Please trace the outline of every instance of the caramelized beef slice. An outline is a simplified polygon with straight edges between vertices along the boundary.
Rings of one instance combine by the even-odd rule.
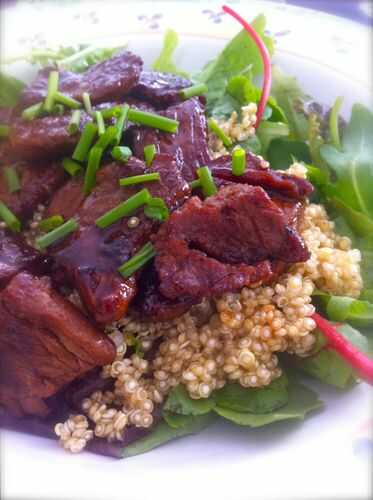
[[[143,64],[141,58],[127,51],[90,67],[87,71],[79,74],[67,71],[59,71],[59,91],[75,99],[82,101],[82,96],[83,92],[89,93],[92,104],[100,103],[115,99],[120,99],[127,94],[138,83]],[[47,94],[49,72],[56,68],[45,68],[40,70],[34,82],[23,90],[21,101],[23,106],[25,107],[44,100]]]
[[[54,394],[66,384],[97,366],[101,366],[112,362],[115,357],[115,348],[110,340],[88,322],[72,304],[52,289],[49,278],[36,278],[27,273],[19,273],[0,294],[0,348],[1,356],[0,379],[0,403],[15,415],[30,414],[43,416],[48,413],[48,406],[44,400]]]
[[[0,230],[0,290],[5,287],[10,280],[17,274],[23,270],[29,270],[36,271],[46,269],[46,259],[38,252],[27,244],[21,235],[15,234]]]
[[[66,175],[61,165],[54,163],[21,163],[12,167],[16,169],[20,182],[21,187],[20,190],[10,193],[5,175],[5,167],[0,167],[0,199],[7,205],[10,210],[23,220],[29,219],[37,208],[38,204],[47,203],[55,191],[63,184],[66,179]]]
[[[181,102],[180,90],[193,85],[190,81],[174,74],[151,71],[142,71],[139,81],[136,86],[132,89],[131,94],[136,97],[143,99],[151,103],[155,107],[160,109]]]
[[[211,161],[208,152],[207,129],[204,105],[199,98],[193,98],[171,107],[166,110],[159,113],[169,118],[179,121],[179,126],[177,134],[172,134],[148,127],[143,126],[139,127],[131,127],[129,130],[129,141],[134,154],[139,158],[143,158],[144,147],[150,144],[155,144],[158,152],[168,154],[178,158],[183,177],[189,182],[195,178],[195,169]]]
[[[117,270],[119,266],[128,260],[147,242],[157,226],[156,222],[145,217],[141,208],[137,212],[140,222],[136,228],[129,228],[126,217],[103,230],[95,226],[96,219],[140,190],[139,186],[119,187],[119,178],[155,171],[160,173],[161,181],[145,184],[152,196],[163,198],[170,209],[182,203],[189,194],[189,187],[182,178],[173,158],[165,155],[156,155],[151,169],[146,169],[142,162],[134,158],[124,165],[112,164],[102,169],[98,175],[96,188],[84,201],[76,214],[80,224],[79,230],[52,251],[55,261],[55,278],[60,282],[66,282],[77,289],[86,307],[99,323],[107,323],[118,319],[124,315],[137,290],[135,276],[128,279],[122,278]]]
[[[287,218],[279,206],[274,203],[261,187],[233,184],[221,189],[217,195],[210,197],[203,202],[198,197],[193,197],[180,209],[173,213],[154,238],[154,242],[157,253],[155,265],[160,283],[160,293],[171,300],[180,297],[194,297],[198,298],[214,296],[230,291],[234,291],[246,286],[273,279],[275,270],[271,261],[291,263],[307,260],[309,253],[293,226],[287,224]]]
[[[269,192],[297,200],[302,200],[313,192],[312,184],[306,180],[298,177],[278,172],[261,166],[262,160],[252,153],[247,152],[247,170],[242,176],[233,176],[231,166],[232,160],[230,155],[223,156],[210,161],[208,165],[218,185],[223,185],[228,182],[253,185],[254,186],[259,186]]]

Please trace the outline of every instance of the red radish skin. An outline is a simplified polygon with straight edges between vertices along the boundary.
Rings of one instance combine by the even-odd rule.
[[[229,7],[224,5],[222,8],[224,12],[230,15],[240,23],[247,32],[257,46],[262,58],[264,70],[263,83],[261,97],[258,105],[257,116],[257,120],[254,128],[258,128],[270,95],[272,80],[272,68],[270,55],[266,46],[261,38],[247,21],[244,20],[239,14]]]
[[[315,312],[312,317],[316,323],[317,326],[327,339],[327,346],[334,350],[349,364],[355,369],[359,376],[373,386],[373,360],[359,350],[350,342],[338,332],[334,326],[327,320],[323,318]]]

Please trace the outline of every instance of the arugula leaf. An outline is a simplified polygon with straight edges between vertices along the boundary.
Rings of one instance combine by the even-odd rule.
[[[273,69],[273,81],[271,94],[276,98],[278,104],[283,111],[287,119],[289,126],[291,139],[301,141],[306,141],[308,138],[308,121],[304,109],[304,101],[307,97],[302,90],[297,82],[296,78],[286,75],[275,66]]]
[[[293,383],[289,385],[288,397],[288,402],[283,406],[270,413],[257,414],[240,412],[218,406],[214,409],[218,414],[226,419],[230,420],[239,425],[254,427],[259,427],[273,423],[278,421],[294,419],[303,419],[308,412],[322,407],[323,403],[318,399],[318,395],[310,389],[302,385]]]
[[[171,73],[179,75],[186,78],[189,78],[189,76],[186,72],[179,70],[173,61],[173,54],[177,47],[178,43],[178,34],[174,30],[170,29],[166,31],[164,36],[163,47],[160,54],[153,64],[152,67],[153,70],[167,73]]]
[[[363,214],[373,221],[373,198],[371,190],[373,175],[373,144],[372,140],[373,132],[373,113],[363,106],[356,103],[353,107],[350,121],[347,126],[342,139],[342,152],[330,145],[325,145],[321,147],[321,156],[331,168],[337,177],[337,181],[329,185],[326,192],[329,197],[342,203],[347,207]]]
[[[194,399],[190,398],[186,389],[182,384],[180,384],[171,391],[163,408],[164,411],[181,414],[182,415],[200,415],[204,414],[209,413],[214,406],[214,401],[212,398],[204,399]]]
[[[123,453],[123,457],[125,458],[137,455],[151,450],[173,439],[187,435],[197,433],[201,431],[215,420],[215,416],[212,414],[205,414],[207,415],[190,416],[185,419],[183,424],[178,427],[170,427],[164,420],[157,424],[150,434],[124,448]]]
[[[287,404],[288,400],[288,393],[287,389],[288,381],[285,374],[278,379],[273,381],[269,386],[261,388],[245,388],[236,383],[228,384],[221,389],[215,392],[213,396],[217,406],[227,409],[239,412],[246,413],[263,414],[272,412]]]
[[[231,78],[239,76],[245,76],[249,78],[262,74],[263,70],[262,60],[259,52],[254,42],[248,35],[246,31],[242,30],[230,41],[219,55],[212,61],[207,64],[202,71],[195,77],[200,81],[206,83],[208,87],[207,100],[207,111],[211,115],[212,111],[216,105],[223,98],[226,87]],[[264,15],[260,15],[250,24],[261,37],[269,50],[270,54],[273,54],[274,45],[273,41],[269,36],[265,35],[265,30],[266,20]]]
[[[0,107],[14,107],[17,103],[21,93],[25,85],[24,83],[12,76],[6,74],[0,71]]]
[[[309,148],[305,142],[301,141],[297,141],[281,138],[275,138],[270,143],[267,153],[267,157],[272,169],[287,169],[294,161],[294,159],[307,163],[311,163]]]

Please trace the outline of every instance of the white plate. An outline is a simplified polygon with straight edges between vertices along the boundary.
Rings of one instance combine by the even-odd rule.
[[[370,498],[370,455],[373,443],[369,438],[373,424],[370,389],[364,383],[347,392],[316,386],[326,404],[324,411],[312,415],[303,423],[281,423],[263,429],[251,430],[220,422],[198,435],[173,442],[149,453],[122,462],[85,453],[78,456],[67,455],[53,441],[12,432],[1,432],[1,486],[4,499],[91,499],[168,500],[201,499],[228,500],[314,498]],[[6,27],[2,47],[8,55],[23,52],[31,45],[57,45],[89,40],[104,44],[107,39],[116,44],[128,40],[130,48],[140,54],[148,66],[160,51],[162,31],[169,26],[181,33],[177,61],[185,70],[196,70],[214,55],[239,28],[228,16],[220,16],[219,4],[210,2],[66,2],[60,6],[38,1],[7,10],[2,21]],[[270,31],[278,34],[277,62],[286,70],[297,76],[306,90],[323,102],[331,103],[337,95],[345,95],[345,114],[356,99],[370,105],[369,32],[364,27],[324,14],[276,3],[250,0],[250,5],[233,2],[235,7],[249,19],[260,12],[266,12]],[[25,71],[21,66],[15,66],[14,73],[21,74]]]

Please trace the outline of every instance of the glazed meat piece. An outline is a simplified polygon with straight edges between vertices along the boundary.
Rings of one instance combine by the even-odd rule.
[[[193,98],[171,107],[166,110],[159,113],[169,118],[175,119],[179,121],[179,128],[177,134],[172,134],[147,127],[131,127],[129,131],[129,138],[131,147],[135,155],[139,158],[143,158],[144,146],[151,144],[155,144],[157,148],[158,152],[172,155],[178,158],[183,177],[189,182],[195,178],[195,169],[206,164],[210,161],[208,150],[206,117],[205,116],[204,106],[198,98]]]
[[[128,217],[123,219],[105,229],[99,229],[95,224],[96,219],[138,191],[140,186],[119,187],[119,178],[154,171],[160,173],[161,180],[157,182],[147,183],[146,187],[154,197],[162,197],[170,209],[179,206],[188,196],[190,192],[187,183],[182,179],[174,159],[166,155],[157,155],[150,170],[143,163],[135,158],[122,165],[114,164],[108,165],[100,171],[94,191],[84,200],[76,214],[80,224],[79,230],[52,251],[55,261],[55,278],[59,282],[68,283],[77,289],[85,306],[99,323],[108,323],[117,319],[124,315],[137,290],[135,277],[127,279],[122,278],[116,269],[125,262],[147,242],[157,226],[156,222],[145,217],[141,208],[136,215],[140,222],[136,228],[127,227]],[[64,197],[60,196],[60,206],[52,202],[54,209],[64,213]]]
[[[35,119],[31,121],[26,121],[20,118],[13,121],[9,138],[12,155],[19,159],[29,160],[51,158],[58,158],[64,155],[68,155],[72,153],[80,137],[79,133],[70,135],[67,130],[71,117],[71,112],[63,116],[48,116]],[[87,122],[92,120],[85,112],[81,112],[80,129],[82,129]]]
[[[234,291],[246,286],[272,279],[274,272],[271,261],[280,261],[286,263],[293,263],[308,260],[309,252],[294,228],[287,224],[287,218],[279,206],[274,203],[261,187],[233,184],[221,189],[218,194],[203,201],[194,196],[180,209],[174,212],[154,238],[154,244],[157,252],[155,263],[160,283],[160,291],[166,298],[175,299],[181,296],[202,297],[216,296],[229,291]]]
[[[247,152],[247,170],[242,176],[233,176],[231,167],[232,160],[230,155],[220,157],[209,162],[208,165],[213,175],[216,179],[218,185],[224,185],[225,182],[232,182],[260,186],[267,191],[271,193],[275,193],[292,199],[301,200],[310,195],[313,190],[312,184],[306,180],[298,177],[278,172],[261,166],[263,161],[254,154]]]
[[[127,51],[90,67],[86,72],[79,74],[67,71],[59,71],[59,91],[73,98],[81,101],[83,92],[89,93],[92,104],[100,103],[111,100],[120,99],[127,94],[138,83],[143,64],[141,58]],[[40,70],[34,82],[25,88],[22,94],[21,100],[23,107],[25,107],[44,100],[47,94],[48,80],[49,73],[56,68],[45,68]]]
[[[27,244],[21,235],[16,234],[0,230],[0,290],[7,285],[7,284],[15,275],[23,270],[31,270],[33,271],[45,269],[47,263],[45,258],[38,252]]]
[[[179,317],[190,309],[194,305],[200,301],[192,297],[179,297],[175,299],[170,299],[161,294],[159,287],[159,282],[158,275],[152,263],[142,274],[139,283],[139,292],[135,299],[134,308],[134,312],[142,319],[147,318],[151,321],[161,322],[170,320]]]
[[[16,169],[20,183],[20,190],[10,193],[5,175],[5,167],[0,167],[0,199],[7,205],[9,209],[24,221],[28,219],[32,216],[38,205],[48,202],[54,192],[63,184],[66,179],[66,173],[60,164],[54,163],[46,163],[21,163],[11,167]]]
[[[142,71],[139,81],[136,86],[132,89],[131,94],[141,99],[148,101],[157,108],[164,108],[168,106],[173,105],[181,101],[180,90],[192,85],[191,81],[176,75],[170,73],[166,73],[150,71]]]
[[[52,289],[50,279],[46,277],[38,278],[23,272],[17,275],[0,294],[0,352],[1,356],[0,375],[0,404],[15,415],[27,414],[45,416],[48,412],[48,406],[44,400],[54,394],[66,384],[97,366],[101,366],[113,362],[116,352],[111,340],[94,327],[84,317],[72,304]]]

